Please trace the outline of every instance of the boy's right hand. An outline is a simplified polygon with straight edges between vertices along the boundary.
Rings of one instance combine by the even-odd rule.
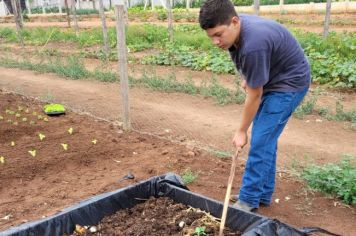
[[[232,142],[235,146],[238,149],[242,149],[247,143],[248,135],[247,137],[247,132],[241,131],[237,131],[234,136]]]

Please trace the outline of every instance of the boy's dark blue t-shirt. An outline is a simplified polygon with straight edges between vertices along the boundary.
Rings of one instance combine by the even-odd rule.
[[[284,92],[297,92],[309,87],[310,83],[310,67],[307,59],[299,43],[285,27],[275,21],[265,19],[252,15],[239,14],[241,25],[240,38],[237,47],[232,46],[229,50],[231,57],[235,64],[238,71],[243,75],[247,82],[248,86],[254,88],[263,87],[264,93],[271,91]]]

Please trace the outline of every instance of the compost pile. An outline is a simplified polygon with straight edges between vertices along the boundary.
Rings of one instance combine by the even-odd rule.
[[[149,236],[174,235],[178,236],[187,235],[195,235],[199,236],[204,235],[218,235],[219,229],[219,221],[208,213],[192,208],[180,203],[175,203],[172,199],[163,197],[161,198],[152,198],[147,201],[132,208],[121,210],[112,215],[106,217],[96,226],[87,227],[78,226],[77,224],[76,231],[69,236],[91,236],[108,235],[112,236],[116,235]],[[227,228],[225,228],[224,235],[241,235],[237,232],[232,232]]]

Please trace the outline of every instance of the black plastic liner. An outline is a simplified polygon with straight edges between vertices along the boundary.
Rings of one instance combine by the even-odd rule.
[[[158,197],[166,196],[172,199],[176,202],[182,203],[205,211],[220,219],[223,208],[223,204],[217,201],[189,191],[184,185],[180,177],[169,172],[168,174],[151,178],[138,184],[90,198],[64,210],[60,213],[42,220],[27,223],[10,229],[6,231],[0,232],[0,236],[61,236],[64,234],[71,234],[74,230],[76,224],[83,225],[97,225],[100,220],[106,216],[112,214],[121,209],[130,208],[139,203],[153,196]],[[234,207],[229,207],[226,224],[231,230],[242,232],[242,236],[271,236],[275,235],[288,236],[310,235],[311,233],[320,232],[332,235],[337,235],[319,228],[309,228],[297,229],[279,221],[256,214],[240,210]]]

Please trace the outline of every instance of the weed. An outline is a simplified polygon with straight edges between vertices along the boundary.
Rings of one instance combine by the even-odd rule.
[[[305,98],[301,105],[300,104],[294,112],[295,117],[300,118],[298,119],[303,119],[305,115],[311,114],[314,109],[318,96],[316,95],[312,95],[307,101]]]
[[[344,155],[343,160],[338,163],[333,164],[331,163],[321,166],[314,165],[310,165],[305,168],[302,173],[302,177],[308,184],[312,188],[321,191],[328,194],[333,194],[340,198],[347,204],[353,205],[356,204],[356,166],[354,160],[356,159],[350,155]]]
[[[182,178],[184,183],[187,184],[193,183],[198,177],[198,173],[194,173],[191,169],[186,169],[182,174]]]

